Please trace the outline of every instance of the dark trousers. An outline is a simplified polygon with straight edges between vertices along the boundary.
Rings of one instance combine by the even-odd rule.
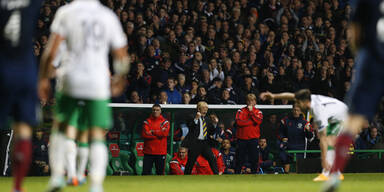
[[[190,175],[197,159],[199,155],[201,155],[208,161],[212,171],[214,174],[218,174],[218,170],[216,158],[215,157],[207,140],[197,140],[195,144],[196,145],[194,145],[188,149],[188,160],[185,169],[184,174],[186,175]]]
[[[258,171],[258,157],[259,159],[258,150],[258,139],[243,140],[239,139],[237,142],[236,157],[237,157],[236,164],[235,173],[240,175],[242,166],[244,166],[245,163],[249,163],[251,166],[252,173],[257,173]]]
[[[283,165],[292,163],[294,158],[294,154],[289,154],[285,151],[287,150],[280,150],[279,155],[279,157]],[[296,159],[304,159],[304,153],[297,153],[296,155]],[[304,150],[304,146],[303,149],[289,149],[292,150]]]
[[[166,155],[152,155],[146,154],[144,155],[143,164],[143,170],[142,175],[151,175],[152,171],[153,164],[155,164],[156,172],[157,175],[164,175],[165,173],[165,167]]]

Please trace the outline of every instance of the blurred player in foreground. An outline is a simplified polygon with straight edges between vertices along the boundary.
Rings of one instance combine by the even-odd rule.
[[[384,74],[384,0],[356,0],[352,2],[353,12],[352,21],[349,32],[349,39],[353,50],[358,49],[355,66],[355,71],[350,90],[347,94],[346,101],[350,109],[348,118],[344,129],[337,139],[335,147],[335,162],[331,170],[331,176],[329,181],[324,184],[323,191],[328,192],[336,191],[340,182],[335,175],[335,171],[344,169],[349,158],[348,149],[360,132],[366,120],[371,120],[376,112],[379,103],[381,98],[384,94],[384,85],[383,87]]]
[[[20,0],[16,1],[8,0],[0,0],[0,95],[0,127],[5,126],[9,115],[13,118],[12,128],[14,131],[14,137],[12,153],[12,172],[14,180],[13,192],[18,192],[22,191],[21,186],[23,179],[28,172],[31,163],[32,147],[31,139],[32,135],[32,131],[31,126],[36,125],[37,96],[36,92],[37,70],[36,60],[33,55],[32,42],[35,33],[36,25],[42,0]]]
[[[91,142],[89,151],[90,161],[90,192],[103,192],[102,185],[105,175],[108,157],[104,134],[111,124],[111,110],[108,106],[110,96],[120,95],[124,87],[124,77],[129,71],[129,62],[126,48],[127,40],[117,16],[109,9],[104,6],[97,0],[76,0],[60,8],[57,12],[51,27],[51,35],[46,49],[42,57],[39,81],[39,95],[42,100],[48,99],[50,84],[48,78],[52,65],[61,42],[65,42],[67,47],[66,58],[61,67],[62,73],[60,74],[62,91],[56,94],[55,125],[59,131],[52,133],[50,153],[51,175],[48,191],[59,191],[65,184],[64,180],[65,138],[63,133],[76,135],[76,130],[69,131],[71,122],[80,118],[80,109],[84,110],[82,115],[86,120],[90,132]],[[108,54],[110,50],[114,58],[113,66],[115,71],[111,84],[108,62]],[[79,102],[83,102],[85,106],[79,106]],[[112,89],[109,88],[112,83]]]

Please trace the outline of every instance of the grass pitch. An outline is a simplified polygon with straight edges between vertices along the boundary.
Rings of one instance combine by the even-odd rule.
[[[317,175],[313,174],[290,174],[288,175],[235,175],[213,176],[108,176],[104,184],[105,192],[195,192],[270,192],[316,192],[320,191],[321,183],[316,183],[311,180]],[[340,188],[339,192],[377,192],[384,191],[384,173],[376,174],[345,174],[345,179]],[[26,192],[44,192],[48,181],[48,177],[29,177],[25,180],[24,188]],[[11,192],[12,178],[0,177],[0,192]],[[84,192],[88,191],[88,185],[77,187],[68,187],[64,188],[63,192]]]

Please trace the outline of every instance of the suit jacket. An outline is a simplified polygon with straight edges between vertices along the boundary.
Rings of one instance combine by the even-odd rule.
[[[200,122],[201,120],[199,119],[197,124],[195,124],[194,119],[194,117],[192,117],[190,121],[187,123],[189,131],[182,143],[182,146],[188,148],[189,148],[193,147],[198,140],[198,139],[200,132]],[[212,147],[214,145],[216,141],[215,140],[210,138],[210,136],[213,136],[215,132],[215,128],[212,123],[208,115],[206,115],[205,118],[206,123],[207,127],[207,140]]]

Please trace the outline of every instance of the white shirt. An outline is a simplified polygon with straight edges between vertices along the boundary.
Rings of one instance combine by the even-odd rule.
[[[329,125],[328,124],[336,122],[340,122],[345,120],[347,116],[348,108],[345,103],[342,102],[334,98],[329,97],[320,95],[311,95],[311,114],[313,114],[314,120],[314,122],[318,124],[320,130],[321,130]]]
[[[55,18],[51,26],[51,31],[63,37],[67,46],[65,57],[62,64],[62,84],[63,92],[68,95],[76,98],[91,99],[108,99],[110,96],[110,75],[108,61],[108,54],[110,49],[115,50],[126,46],[127,40],[117,16],[108,8],[104,6],[97,0],[76,0],[62,7],[56,13]]]

